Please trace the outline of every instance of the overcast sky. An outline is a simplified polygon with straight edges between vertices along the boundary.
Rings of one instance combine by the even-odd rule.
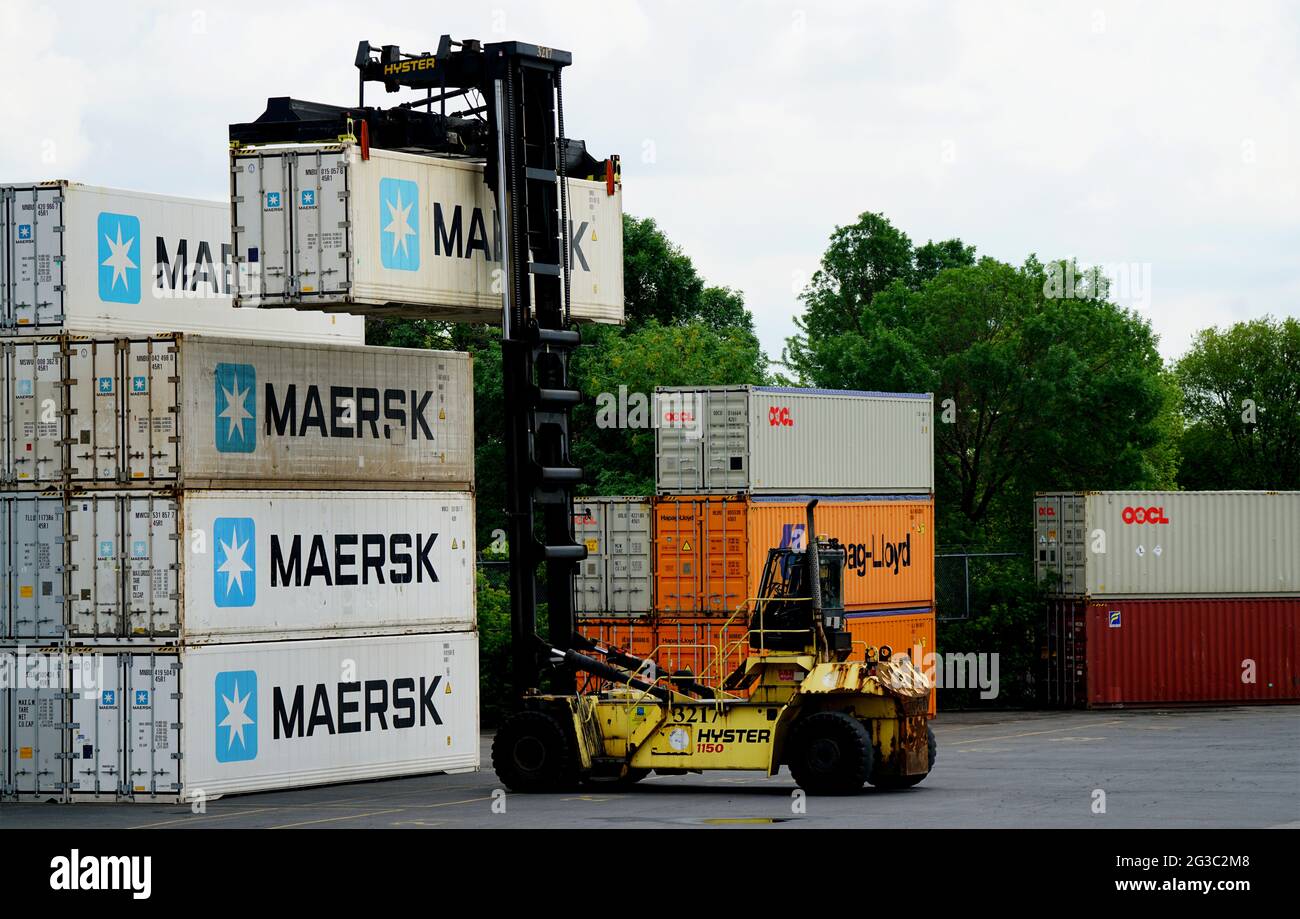
[[[691,257],[709,282],[743,289],[769,355],[778,356],[799,305],[795,294],[813,271],[831,230],[868,210],[883,212],[917,242],[957,236],[983,253],[1018,264],[1030,253],[1126,268],[1118,299],[1149,314],[1167,358],[1182,353],[1195,329],[1256,316],[1300,314],[1300,12],[1286,3],[716,2],[348,2],[277,3],[47,2],[4,0],[0,13],[5,130],[0,133],[0,182],[52,178],[213,198],[226,195],[226,124],[256,118],[272,94],[352,105],[356,97],[355,45],[360,39],[432,51],[440,33],[491,40],[514,38],[572,50],[575,64],[566,74],[566,124],[598,154],[622,153],[626,210],[654,218]]]

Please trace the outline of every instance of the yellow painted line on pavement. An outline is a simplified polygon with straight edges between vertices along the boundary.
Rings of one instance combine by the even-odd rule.
[[[383,810],[366,812],[358,814],[325,818],[275,826],[269,829],[279,829],[292,828],[338,821],[359,819],[368,817],[401,812],[406,809],[400,807]]]
[[[1071,727],[1040,731],[1032,731],[1009,735],[976,738],[947,742],[947,746],[975,743],[984,743],[994,741],[1014,739],[1025,737],[1068,732],[1076,732],[1085,726],[1073,726]],[[1092,728],[1118,724],[1120,720],[1115,720],[1086,726]]]
[[[133,826],[127,829],[145,829],[184,824],[207,820],[217,820],[228,819],[252,814],[280,810],[278,806],[254,808],[222,814],[191,814],[190,816],[148,824]]]

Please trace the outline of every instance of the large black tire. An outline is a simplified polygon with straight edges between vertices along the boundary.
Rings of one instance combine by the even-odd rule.
[[[881,776],[873,775],[867,780],[875,787],[886,790],[900,789],[912,787],[924,780],[933,769],[937,756],[937,742],[933,730],[927,724],[928,765],[926,773],[902,777],[898,776]]]
[[[867,730],[855,717],[841,712],[819,712],[804,717],[793,727],[788,762],[795,781],[807,793],[817,795],[844,795],[858,793],[872,770],[873,756],[872,746]]]
[[[541,711],[521,711],[508,718],[498,731],[492,744],[492,763],[497,776],[512,791],[524,793],[543,793],[569,790],[577,785],[580,777],[574,744],[557,720]]]

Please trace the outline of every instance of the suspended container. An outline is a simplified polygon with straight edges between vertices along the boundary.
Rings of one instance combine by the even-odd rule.
[[[61,802],[193,802],[230,794],[431,773],[471,771],[479,766],[478,653],[475,633],[445,634],[226,645],[177,649],[0,649],[0,790],[5,798]]]
[[[231,152],[234,257],[239,266],[236,302],[245,307],[312,309],[381,315],[407,315],[456,321],[500,323],[502,306],[500,219],[480,163],[370,148],[367,155],[356,143],[240,147]],[[572,317],[576,320],[620,324],[624,318],[621,186],[569,178],[568,185]]]
[[[656,489],[661,494],[928,494],[933,492],[933,396],[929,394],[887,393],[752,386],[732,387],[659,387],[655,392],[656,456]]]
[[[69,330],[86,333],[149,334],[161,329],[222,334],[278,341],[364,343],[363,318],[306,311],[298,315],[263,314],[233,309],[234,276],[228,207],[223,203],[104,188],[60,181],[0,186],[0,335],[56,335]]]
[[[288,480],[302,487],[470,489],[473,484],[473,390],[471,357],[465,353],[165,335],[139,338],[89,338],[77,336],[7,341],[2,353],[6,379],[2,411],[6,481],[10,487],[101,486],[271,487]]]

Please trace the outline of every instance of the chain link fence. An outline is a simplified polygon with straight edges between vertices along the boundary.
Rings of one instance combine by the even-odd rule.
[[[970,619],[973,608],[978,610],[981,602],[979,585],[986,582],[990,573],[997,567],[1015,563],[1011,561],[1024,556],[1023,552],[1000,552],[968,551],[954,548],[941,550],[936,556],[935,571],[936,612],[938,621],[953,621]]]

